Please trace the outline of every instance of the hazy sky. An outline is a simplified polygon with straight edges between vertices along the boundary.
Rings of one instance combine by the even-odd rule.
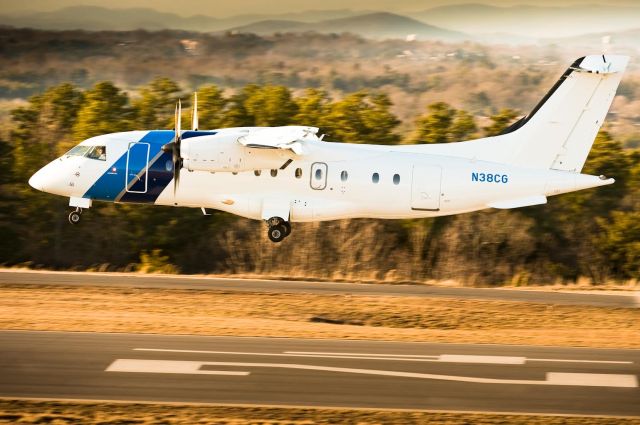
[[[426,1],[414,0],[280,0],[125,0],[112,0],[108,1],[92,0],[0,0],[0,13],[13,13],[25,11],[46,11],[74,5],[92,5],[115,8],[147,7],[162,11],[177,13],[183,15],[202,14],[219,17],[240,14],[263,13],[267,14],[310,10],[343,9],[366,10],[380,10],[404,12],[414,10],[423,10],[440,5],[462,3],[482,3],[498,5],[533,4],[538,5],[559,6],[575,4],[585,4],[585,2],[566,0],[433,0]],[[639,5],[639,0],[609,0],[605,1],[591,0],[588,4],[610,4],[634,6]]]

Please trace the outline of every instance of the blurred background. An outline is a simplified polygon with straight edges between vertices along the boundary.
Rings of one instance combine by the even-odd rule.
[[[58,269],[233,274],[341,280],[414,281],[446,280],[459,285],[517,285],[580,282],[598,284],[631,282],[640,278],[640,54],[640,6],[635,1],[595,2],[587,6],[563,1],[512,1],[469,4],[448,1],[420,2],[411,0],[325,1],[321,4],[287,0],[206,1],[202,0],[165,1],[27,0],[19,2],[1,0],[0,13],[0,265]],[[295,225],[295,235],[277,246],[268,241],[262,224],[222,213],[205,216],[195,209],[95,203],[78,227],[67,224],[68,200],[31,189],[26,181],[36,170],[87,137],[117,131],[172,128],[174,103],[181,97],[186,110],[183,122],[188,122],[190,93],[199,92],[200,127],[301,125],[318,126],[330,141],[385,144],[444,143],[496,134],[532,108],[576,57],[597,53],[626,54],[632,58],[606,122],[587,161],[584,173],[614,177],[616,185],[550,198],[548,205],[509,211],[489,211],[423,220],[353,220]]]

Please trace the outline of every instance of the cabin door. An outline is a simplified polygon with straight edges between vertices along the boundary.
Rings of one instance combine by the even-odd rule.
[[[148,186],[147,181],[149,157],[150,147],[149,143],[143,143],[133,142],[129,144],[129,148],[127,153],[126,172],[126,178],[125,187],[127,192],[138,193],[146,193]]]
[[[412,210],[437,211],[440,209],[441,186],[441,177],[442,171],[441,167],[437,166],[414,165],[412,176],[412,183],[411,206]]]

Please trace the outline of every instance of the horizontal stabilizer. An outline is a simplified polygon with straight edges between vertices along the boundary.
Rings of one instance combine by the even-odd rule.
[[[522,198],[514,199],[503,201],[498,201],[490,203],[487,206],[491,208],[502,209],[510,209],[543,204],[547,204],[547,200],[546,196],[539,195],[537,196],[533,196]]]
[[[594,55],[584,57],[581,63],[572,69],[579,72],[585,72],[599,74],[610,74],[622,72],[625,69],[627,62],[626,58],[622,59],[618,56]]]

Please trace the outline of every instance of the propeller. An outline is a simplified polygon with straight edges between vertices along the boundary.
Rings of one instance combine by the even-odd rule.
[[[174,123],[175,134],[174,141],[166,144],[162,147],[163,152],[172,152],[174,180],[174,194],[175,196],[179,183],[180,175],[180,171],[182,167],[181,146],[181,114],[182,116],[181,100],[179,99],[176,105]],[[197,132],[198,128],[197,94],[197,93],[194,93],[194,103],[192,111],[192,129]]]
[[[182,160],[180,151],[181,139],[181,101],[178,100],[175,111],[175,123],[174,127],[175,131],[174,141],[166,144],[162,147],[163,152],[172,152],[174,180],[174,196],[176,192],[179,184],[180,172],[182,165]]]
[[[192,111],[192,130],[194,131],[198,131],[199,124],[198,119],[198,105],[197,92],[194,92],[194,101]]]

